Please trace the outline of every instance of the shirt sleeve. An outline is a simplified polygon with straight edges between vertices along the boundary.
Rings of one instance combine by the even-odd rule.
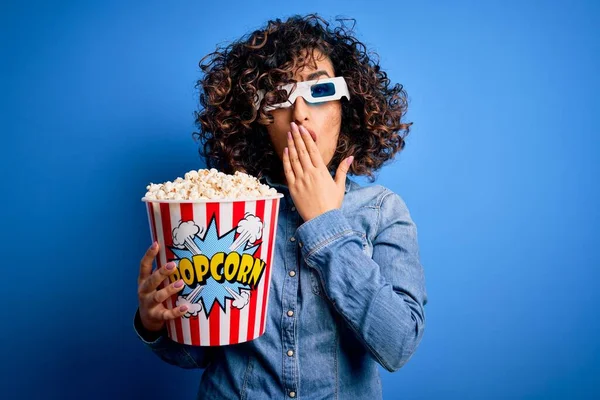
[[[206,368],[210,362],[214,359],[214,348],[210,347],[193,346],[181,344],[171,340],[168,336],[166,327],[162,330],[158,332],[149,331],[142,325],[138,307],[135,314],[133,326],[138,338],[160,358],[164,361],[170,364],[187,369]]]
[[[354,230],[340,209],[330,210],[302,224],[296,231],[296,237],[299,241],[302,255],[307,265],[316,271],[323,285],[326,296],[378,363],[391,372],[398,370],[411,358],[422,338],[425,325],[424,307],[427,301],[423,268],[421,264],[417,239],[417,229],[401,196],[386,188],[380,200],[376,233],[373,239],[373,252],[371,257],[363,251],[362,239]]]

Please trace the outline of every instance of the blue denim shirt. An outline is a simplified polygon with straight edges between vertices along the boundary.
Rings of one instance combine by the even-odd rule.
[[[362,186],[347,178],[344,200],[341,209],[330,210],[304,223],[295,208],[287,187],[274,182],[267,177],[263,180],[285,196],[281,199],[266,328],[265,333],[257,339],[239,344],[217,347],[203,347],[178,344],[167,338],[165,328],[158,338],[141,326],[138,310],[134,318],[134,327],[140,339],[162,360],[183,368],[204,368],[197,399],[374,399],[383,398],[378,365],[395,372],[410,359],[422,338],[425,325],[424,305],[427,301],[423,268],[420,261],[416,227],[404,202],[399,195],[380,185]]]

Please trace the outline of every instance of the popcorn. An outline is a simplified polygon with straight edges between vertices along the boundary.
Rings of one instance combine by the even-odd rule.
[[[249,198],[267,196],[273,196],[278,193],[275,189],[261,183],[257,178],[242,172],[236,171],[234,175],[226,174],[218,171],[214,168],[206,169],[193,170],[186,173],[183,178],[179,177],[172,182],[168,181],[161,184],[150,183],[146,187],[147,191],[144,199],[153,200],[181,200],[226,199]]]

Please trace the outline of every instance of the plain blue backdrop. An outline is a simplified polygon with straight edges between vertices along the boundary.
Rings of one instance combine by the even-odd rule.
[[[182,370],[160,361],[135,337],[131,322],[137,305],[137,263],[151,242],[142,198],[147,183],[168,180],[204,166],[191,135],[197,100],[194,83],[201,76],[197,61],[217,47],[261,27],[268,19],[317,12],[336,26],[335,17],[355,17],[355,33],[379,58],[393,83],[403,83],[410,100],[407,121],[414,122],[405,150],[379,173],[378,181],[403,196],[417,225],[429,299],[424,339],[410,362],[394,375],[381,369],[385,399],[591,399],[600,397],[599,228],[599,99],[600,9],[595,2],[509,1],[412,2],[386,1],[275,2],[141,1],[3,2],[0,8],[2,196],[1,213],[3,266],[0,399],[140,399],[195,398],[201,370]]]

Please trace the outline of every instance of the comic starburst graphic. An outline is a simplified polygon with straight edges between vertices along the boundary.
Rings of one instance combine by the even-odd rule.
[[[235,226],[232,230],[219,237],[214,214],[203,238],[195,234],[183,249],[178,247],[170,246],[170,248],[176,257],[173,261],[179,266],[180,260],[184,258],[191,260],[196,253],[194,247],[201,251],[209,260],[216,254],[222,252],[228,253],[234,250],[241,255],[246,254],[254,256],[260,246],[260,242],[246,249],[250,240],[238,237],[242,241],[237,249],[231,249],[236,241],[235,236],[236,230]],[[235,300],[231,293],[240,294],[242,289],[251,290],[250,286],[236,282],[229,282],[225,280],[223,283],[218,282],[211,276],[209,276],[200,291],[192,289],[186,286],[178,295],[188,297],[189,303],[197,303],[200,301],[207,318],[216,302],[225,311],[225,303],[227,299]]]

